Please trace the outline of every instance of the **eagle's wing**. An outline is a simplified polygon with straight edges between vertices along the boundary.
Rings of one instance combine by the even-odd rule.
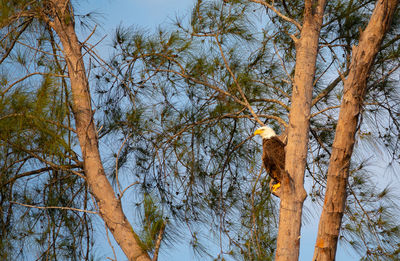
[[[269,175],[278,182],[280,182],[282,176],[281,172],[284,171],[285,163],[285,146],[283,142],[277,137],[271,137],[273,138],[263,140],[263,154],[262,158],[263,160],[264,166]]]

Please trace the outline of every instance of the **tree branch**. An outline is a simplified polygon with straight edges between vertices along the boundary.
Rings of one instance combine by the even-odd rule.
[[[340,75],[330,84],[321,92],[312,100],[311,108],[312,107],[333,90],[342,79],[342,76],[344,75]],[[348,76],[347,75],[349,71],[346,71],[344,76]]]
[[[19,174],[6,181],[6,182],[2,184],[2,187],[10,183],[14,183],[16,180],[24,177],[33,175],[48,171],[54,169],[54,167],[45,167],[39,169],[26,172]],[[78,168],[81,166],[75,165],[64,165],[61,167],[66,168]]]
[[[52,206],[38,206],[25,204],[13,201],[10,201],[11,204],[15,204],[31,208],[42,209],[56,209],[69,210],[81,212],[93,214],[99,214],[98,212],[87,210],[79,209],[70,207]]]
[[[220,41],[219,43],[218,35],[216,35],[215,38],[216,41],[220,51],[222,57],[226,68],[230,74],[234,81],[240,94],[241,95],[245,105],[252,115],[257,122],[262,126],[265,124],[258,118],[258,117],[249,103],[236,77],[230,68],[230,67],[225,56]]]
[[[27,21],[23,23],[25,23],[22,29],[18,32],[16,36],[13,40],[11,44],[7,49],[5,53],[1,59],[0,60],[0,65],[6,59],[11,52],[15,44],[18,40],[18,39],[31,23],[33,19],[31,18]]]
[[[67,78],[68,76],[56,74],[46,73],[38,72],[34,72],[29,74],[28,74],[9,85],[5,90],[0,93],[0,96],[2,96],[12,88],[12,87],[28,78],[35,75],[48,75],[58,77],[63,77]]]
[[[158,259],[158,255],[159,251],[163,236],[166,226],[166,221],[164,220],[161,228],[159,232],[155,246],[155,249],[152,261],[157,261]]]
[[[302,28],[302,26],[297,21],[291,18],[284,15],[280,12],[272,5],[262,0],[248,0],[251,2],[257,3],[263,5],[268,8],[274,12],[280,17],[284,20],[291,23],[296,26],[296,27],[300,32]]]

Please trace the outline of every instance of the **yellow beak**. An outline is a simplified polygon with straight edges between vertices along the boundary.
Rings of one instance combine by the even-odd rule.
[[[260,129],[257,129],[254,133],[254,135],[258,135],[262,133],[264,131]]]

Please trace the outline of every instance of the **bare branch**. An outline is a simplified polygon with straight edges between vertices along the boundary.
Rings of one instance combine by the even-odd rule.
[[[21,178],[38,174],[54,169],[53,167],[46,167],[26,172],[16,175],[11,178],[2,184],[2,186],[4,186],[10,183],[14,183],[16,180]],[[65,165],[62,167],[69,168],[76,168],[81,167],[77,165],[73,165],[67,166],[69,165]]]
[[[272,88],[276,90],[284,96],[289,99],[290,99],[290,95],[286,93],[286,92],[279,88],[273,85],[270,85],[266,83],[261,81],[255,80],[255,82],[260,83],[268,87]],[[292,84],[289,82],[287,82],[287,84]]]
[[[314,98],[311,105],[312,107],[333,90],[342,79],[342,78],[340,75],[330,84],[321,92]],[[348,70],[345,74],[346,75],[348,74]]]
[[[324,109],[313,114],[311,114],[310,118],[312,118],[316,116],[317,115],[329,110],[334,109],[340,108],[340,105],[336,105],[338,106],[333,106],[325,108]]]
[[[0,93],[0,96],[2,96],[7,92],[14,86],[19,83],[25,80],[30,77],[34,76],[35,75],[48,75],[56,77],[62,77],[67,78],[68,76],[56,74],[47,73],[37,72],[33,72],[19,79],[13,83],[8,86],[5,90]]]
[[[166,226],[166,221],[164,220],[161,228],[157,237],[154,253],[152,261],[157,261],[158,259],[158,255],[159,251],[163,236]]]
[[[7,49],[5,53],[1,59],[0,60],[0,64],[6,59],[11,52],[13,48],[14,47],[16,42],[18,42],[18,39],[31,23],[32,21],[32,19],[28,19],[30,20],[26,21],[23,27],[17,34],[13,40],[11,44]]]
[[[221,45],[218,38],[218,34],[216,37],[215,35],[215,39],[219,48],[221,55],[224,61],[225,66],[228,71],[233,79],[242,98],[244,102],[244,104],[250,112],[254,118],[259,124],[263,126],[264,124],[258,117],[249,103],[236,77],[230,68]]]
[[[115,162],[115,166],[116,180],[119,193],[122,194],[122,193],[119,181],[118,174],[118,166],[119,156],[127,140],[130,138],[131,134],[129,134],[124,140],[119,149],[117,155]]]
[[[99,214],[98,212],[87,210],[79,209],[70,207],[52,206],[38,206],[25,204],[13,201],[10,201],[10,203],[19,205],[31,208],[42,209],[56,209],[69,210],[81,212],[93,214]]]
[[[242,101],[235,96],[228,92],[223,90],[220,88],[207,82],[202,81],[185,74],[172,70],[163,69],[159,69],[158,71],[163,72],[169,72],[174,73],[178,75],[195,83],[203,85],[212,89],[218,92],[223,95],[231,98],[236,102],[239,104],[247,107],[246,103]]]
[[[321,140],[319,136],[317,134],[314,129],[310,128],[310,132],[311,132],[313,136],[319,144],[325,151],[326,152],[327,152],[330,157],[331,153],[325,145]],[[313,178],[316,180],[314,177]],[[320,185],[322,185],[321,183]]]
[[[274,41],[273,43],[274,47],[276,55],[277,55],[279,60],[280,60],[281,64],[282,67],[285,72],[286,75],[288,79],[292,82],[293,82],[293,80],[289,73],[288,72],[286,68],[285,63],[281,56],[280,55],[276,45]]]
[[[356,194],[353,190],[351,186],[347,186],[347,187],[351,192],[355,200],[356,203],[357,201],[357,204],[361,209],[364,214],[367,218],[367,222],[369,223],[369,226],[373,232],[374,233],[372,233],[375,238],[376,241],[375,241],[378,245],[379,249],[384,249],[381,245],[382,241],[379,239],[377,235],[378,233],[368,213],[362,205],[358,198]]]
[[[253,99],[249,101],[252,102],[264,102],[275,103],[283,107],[286,111],[290,111],[290,107],[281,101],[276,99],[269,99],[265,98],[262,98],[258,99]]]
[[[112,259],[108,257],[107,258],[107,259],[115,261],[117,261],[116,253],[114,248],[111,242],[108,231],[108,226],[107,228],[106,223],[105,225],[104,223],[106,232],[107,240],[107,241],[112,250],[114,258],[115,259]]]
[[[281,118],[277,116],[271,115],[262,114],[258,114],[258,117],[263,118],[272,119],[277,121],[287,128],[288,127],[288,123],[287,123]]]
[[[86,177],[82,174],[77,171],[72,170],[64,167],[65,166],[55,164],[55,163],[49,161],[32,152],[31,151],[20,148],[22,150],[28,154],[47,164],[53,168],[62,170],[71,172],[72,173],[86,180]]]
[[[49,53],[51,52],[44,51],[35,47],[29,45],[20,41],[18,41],[16,42],[22,45],[38,52],[39,52],[53,56],[56,56],[62,59],[64,59],[64,57],[60,55],[53,53]]]
[[[76,131],[72,128],[51,120],[45,119],[32,115],[21,113],[13,113],[11,114],[5,115],[1,117],[0,116],[0,120],[1,120],[12,117],[24,117],[29,118],[36,119],[50,123],[55,125],[66,129],[72,132],[76,133]]]
[[[299,31],[301,31],[302,27],[297,21],[291,18],[284,15],[280,12],[272,5],[262,0],[248,0],[251,2],[257,3],[263,5],[268,8],[274,12],[281,18],[286,21],[291,23],[296,26]]]
[[[88,40],[92,37],[95,32],[97,28],[97,24],[96,24],[93,29],[91,33],[89,35],[81,44],[82,46],[85,45]]]

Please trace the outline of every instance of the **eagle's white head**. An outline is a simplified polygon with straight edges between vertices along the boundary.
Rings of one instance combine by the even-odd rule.
[[[270,127],[268,126],[264,126],[262,127],[257,129],[254,133],[254,135],[259,135],[263,138],[261,139],[270,139],[272,137],[276,136],[276,134],[274,130]]]

